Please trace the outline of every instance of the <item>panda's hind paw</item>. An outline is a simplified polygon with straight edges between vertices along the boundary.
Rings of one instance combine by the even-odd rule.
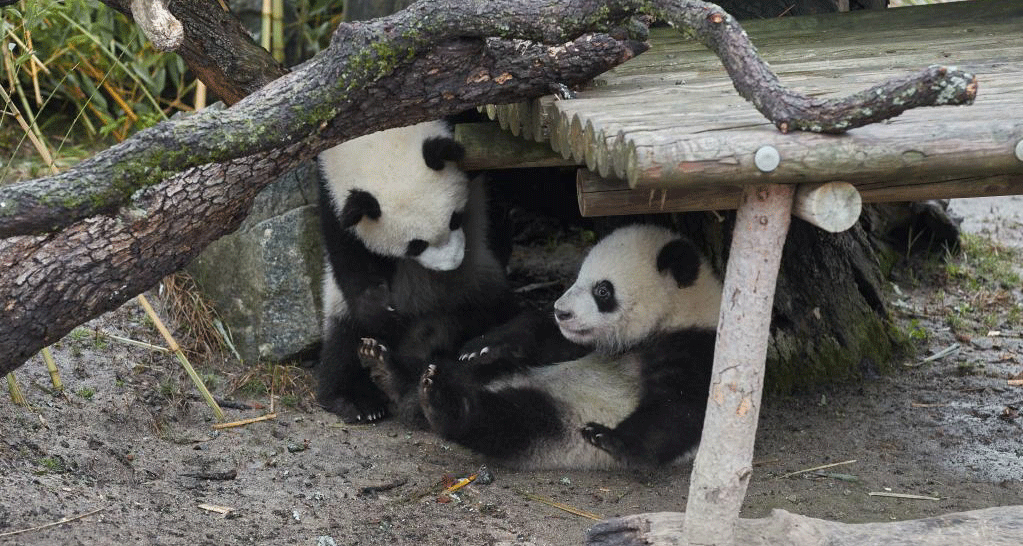
[[[325,409],[339,416],[344,423],[349,424],[358,424],[375,422],[388,416],[388,410],[385,402],[380,402],[368,399],[355,400],[351,400],[345,397],[339,397],[328,404],[324,404]]]

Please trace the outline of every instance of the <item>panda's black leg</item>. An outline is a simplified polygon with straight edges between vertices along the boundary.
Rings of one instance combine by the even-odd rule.
[[[464,436],[468,432],[473,406],[470,393],[455,381],[451,380],[451,374],[441,373],[437,364],[429,364],[420,379],[420,405],[427,420],[433,430],[442,436],[456,440]]]
[[[549,394],[530,387],[500,389],[497,393],[485,388],[486,382],[481,382],[474,376],[472,367],[454,361],[428,365],[420,380],[420,401],[422,409],[433,430],[439,434],[485,455],[508,460],[526,454],[538,442],[564,434],[561,413]]]
[[[320,361],[316,369],[318,403],[328,411],[336,414],[347,423],[371,422],[387,416],[387,399],[371,380],[367,371],[363,369],[358,359],[357,352],[360,339],[349,322],[342,317],[334,317],[325,329]]]
[[[702,428],[705,406],[704,402],[673,400],[646,403],[638,408],[617,426],[613,429],[597,423],[588,423],[580,432],[586,441],[607,452],[615,458],[631,466],[649,466],[665,464],[684,455],[698,445]]]

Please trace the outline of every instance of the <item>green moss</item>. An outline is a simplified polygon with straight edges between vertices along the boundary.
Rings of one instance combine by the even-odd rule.
[[[855,346],[842,346],[833,336],[806,341],[780,330],[772,336],[768,353],[765,380],[765,391],[774,394],[786,394],[809,389],[825,384],[860,379],[867,368],[882,373],[890,372],[898,356],[911,350],[910,336],[894,327],[879,317],[867,315],[857,324],[847,324],[848,339],[855,340]]]

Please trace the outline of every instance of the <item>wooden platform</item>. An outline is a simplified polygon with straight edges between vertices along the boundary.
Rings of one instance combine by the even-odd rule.
[[[838,97],[857,92],[891,77],[905,75],[932,64],[953,65],[975,72],[979,81],[978,99],[972,106],[913,109],[890,121],[857,129],[838,136],[807,133],[782,134],[737,94],[717,58],[698,43],[686,41],[671,28],[652,31],[650,51],[603,75],[573,101],[546,97],[526,103],[488,107],[486,111],[514,136],[546,143],[567,162],[588,166],[579,176],[579,206],[585,216],[736,208],[743,184],[849,181],[857,187],[865,202],[894,201],[1023,193],[1023,2],[1016,0],[976,0],[949,4],[743,22],[754,43],[785,84],[807,94]],[[782,158],[775,170],[764,173],[753,164],[756,151],[772,145]]]

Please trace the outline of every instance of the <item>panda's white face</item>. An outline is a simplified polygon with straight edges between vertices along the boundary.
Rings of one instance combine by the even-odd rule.
[[[577,281],[555,302],[555,318],[563,335],[573,342],[594,347],[597,351],[613,353],[626,349],[655,334],[690,327],[716,327],[720,307],[721,283],[690,243],[668,229],[645,225],[634,225],[616,230],[591,249],[581,266]]]
[[[461,225],[469,193],[468,176],[452,161],[462,149],[453,143],[451,130],[444,121],[430,121],[407,127],[391,129],[353,139],[320,153],[321,169],[333,199],[336,213],[344,227],[350,228],[371,251],[384,256],[412,258],[428,269],[453,270],[461,265],[465,252],[465,234]],[[441,149],[429,149],[428,142],[443,142]]]

